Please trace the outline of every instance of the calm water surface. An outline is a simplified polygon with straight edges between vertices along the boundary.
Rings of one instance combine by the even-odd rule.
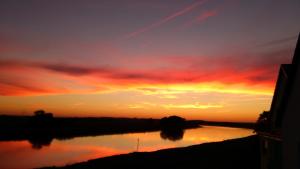
[[[87,137],[79,137],[67,140],[58,140],[54,139],[49,146],[44,146],[39,149],[34,149],[28,141],[10,141],[0,142],[0,169],[22,169],[46,166],[63,165],[84,161],[91,159],[136,151],[138,146],[138,151],[152,151],[166,148],[181,147],[202,143],[220,141],[228,139],[237,138],[253,135],[252,130],[235,128],[223,127],[205,126],[201,128],[185,130],[183,138],[180,140],[175,141],[165,140],[160,137],[160,131],[154,132],[138,133],[122,134]]]

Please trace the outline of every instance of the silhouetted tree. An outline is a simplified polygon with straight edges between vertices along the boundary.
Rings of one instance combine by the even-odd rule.
[[[48,127],[52,125],[53,119],[53,114],[51,113],[47,113],[43,110],[38,110],[34,112],[33,121],[33,125],[41,127]]]
[[[268,131],[270,127],[270,113],[269,111],[265,111],[261,113],[258,118],[255,125],[255,132],[264,131]]]
[[[34,116],[43,116],[45,113],[45,111],[43,110],[38,110],[34,112]]]
[[[40,118],[53,118],[53,114],[51,113],[47,113],[43,110],[38,110],[34,112],[34,116]]]

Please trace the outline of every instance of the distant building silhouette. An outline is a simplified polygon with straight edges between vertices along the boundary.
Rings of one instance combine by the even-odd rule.
[[[261,153],[261,169],[300,169],[300,55],[300,34],[299,36],[292,63],[290,64],[285,64],[281,65],[272,102],[271,107],[269,112],[263,112],[257,122],[256,130],[260,137]]]

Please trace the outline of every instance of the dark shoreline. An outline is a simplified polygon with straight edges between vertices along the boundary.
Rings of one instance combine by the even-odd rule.
[[[0,115],[0,141],[17,141],[26,140],[36,149],[40,149],[44,146],[49,146],[54,139],[62,140],[75,138],[76,137],[95,136],[115,134],[119,134],[143,132],[161,131],[161,137],[164,139],[168,139],[174,141],[181,139],[183,137],[185,129],[189,129],[201,127],[201,125],[208,125],[232,127],[236,127],[247,128],[249,125],[245,127],[244,123],[213,122],[209,122],[198,120],[183,120],[181,123],[179,116],[179,121],[175,122],[174,121],[167,125],[162,124],[163,119],[158,119],[118,118],[103,117],[95,118],[88,117],[84,118],[56,117],[49,117],[21,116],[16,116]]]
[[[114,134],[157,131],[161,130],[160,119],[144,118],[125,118],[99,117],[56,117],[49,119],[44,119],[40,121],[36,121],[33,116],[22,116],[0,115],[0,141],[25,140],[35,139],[37,137],[43,138],[47,140],[55,138],[58,139],[70,139],[75,137],[92,136]],[[211,122],[200,120],[187,120],[182,128],[185,129],[196,128],[202,125],[207,125],[253,129],[254,123],[243,123],[221,122]]]
[[[158,131],[162,130],[163,128],[161,125],[160,119],[156,119],[118,118],[103,117],[99,118],[75,118],[57,117],[49,119],[36,120],[33,116],[14,116],[0,115],[0,141],[5,141],[28,140],[34,144],[49,145],[53,139],[57,139],[61,140],[66,139],[71,139],[75,137],[93,136],[115,134]],[[181,130],[200,127],[199,122],[193,121],[185,121]]]
[[[255,123],[247,122],[223,122],[207,121],[198,121],[200,125],[212,126],[216,126],[231,127],[238,128],[253,129],[255,128]]]
[[[152,152],[135,152],[127,154],[118,155],[96,159],[91,160],[61,167],[45,167],[42,169],[52,169],[56,168],[69,169],[74,169],[85,168],[92,169],[101,168],[110,169],[129,168],[133,169],[138,168],[148,169],[153,168],[172,168],[191,169],[195,168],[208,169],[256,169],[260,167],[259,139],[257,135],[251,136],[219,142],[206,143],[202,144],[185,147],[160,150]]]

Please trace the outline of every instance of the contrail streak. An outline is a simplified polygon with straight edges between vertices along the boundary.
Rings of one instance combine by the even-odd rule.
[[[128,39],[139,35],[150,30],[168,22],[178,17],[179,16],[183,15],[191,11],[195,8],[203,4],[209,0],[201,0],[203,1],[198,1],[194,3],[189,6],[185,7],[185,8],[170,15],[161,19],[158,21],[150,25],[144,27],[136,31],[130,33],[125,36],[125,39]]]

